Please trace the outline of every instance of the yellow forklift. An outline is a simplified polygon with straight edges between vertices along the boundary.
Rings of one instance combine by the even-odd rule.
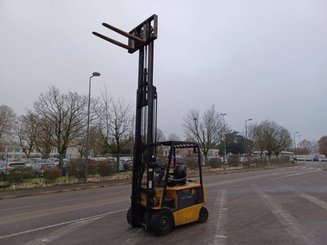
[[[169,233],[173,227],[193,222],[205,222],[208,217],[208,212],[205,207],[206,201],[206,193],[202,175],[200,150],[197,144],[193,142],[174,141],[156,142],[157,116],[157,93],[156,88],[153,84],[154,39],[157,39],[158,19],[157,15],[153,15],[140,24],[129,32],[126,32],[106,23],[102,24],[107,28],[128,38],[128,44],[120,42],[93,31],[93,34],[105,40],[123,48],[127,49],[130,54],[139,51],[138,86],[136,96],[135,139],[133,158],[133,170],[132,183],[131,206],[127,213],[127,220],[130,225],[134,227],[143,227],[147,230],[151,231],[158,235],[163,235]],[[187,164],[178,162],[177,151],[182,151],[187,152],[192,155],[188,160],[197,166],[198,179],[192,179],[187,176]]]
[[[152,181],[146,185],[147,181],[147,176],[143,175],[143,179],[140,190],[140,199],[138,199],[139,204],[142,208],[139,217],[142,221],[146,215],[147,205],[150,209],[150,220],[148,229],[159,235],[167,234],[173,227],[194,222],[205,222],[208,218],[208,212],[205,206],[206,202],[206,192],[202,177],[200,149],[197,144],[193,142],[175,141],[167,141],[154,143],[155,151],[157,153],[156,162],[154,169],[154,177]],[[179,162],[175,152],[182,149],[184,152],[188,152],[189,157],[188,161],[197,166],[199,171],[193,171],[191,176],[187,176],[187,162]],[[127,213],[127,222],[133,225],[131,218],[132,206]],[[164,152],[156,149],[163,148],[169,152],[168,157],[157,154]],[[149,185],[153,185],[153,188],[149,188]],[[147,195],[151,195],[148,200]],[[150,203],[147,203],[149,199]]]

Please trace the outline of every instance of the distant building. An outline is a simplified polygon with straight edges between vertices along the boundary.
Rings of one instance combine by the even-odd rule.
[[[11,143],[11,145],[2,145],[2,147],[0,147],[0,160],[4,160],[8,159],[13,160],[21,160],[26,158],[26,156],[24,152],[22,147]],[[80,157],[80,154],[77,148],[73,147],[69,147],[67,150],[65,158],[71,159]],[[30,155],[31,158],[41,158],[42,154],[34,149],[33,149]],[[58,152],[56,148],[52,148],[52,149],[50,153],[50,157],[54,157],[58,158],[59,156]]]
[[[253,154],[254,157],[266,156],[268,155],[268,151],[254,151]],[[293,156],[294,154],[294,152],[286,151],[281,151],[280,155],[278,156]],[[272,154],[272,156],[275,156],[275,154]]]

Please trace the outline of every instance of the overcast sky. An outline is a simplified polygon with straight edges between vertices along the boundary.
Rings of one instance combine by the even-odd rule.
[[[92,30],[125,41],[100,24],[104,22],[111,24],[124,30],[129,31],[153,14],[157,14],[159,19],[159,35],[155,43],[154,82],[158,90],[159,102],[158,125],[167,135],[174,133],[183,137],[182,119],[189,110],[194,109],[204,112],[214,103],[218,112],[227,113],[225,120],[233,129],[243,133],[246,119],[252,118],[254,123],[259,123],[264,120],[274,121],[288,129],[292,135],[299,130],[302,139],[317,140],[322,136],[327,134],[327,67],[327,0],[216,0],[212,1],[170,0],[161,1],[59,0],[52,1],[36,0],[0,0],[0,82],[1,88],[0,103],[10,106],[19,115],[24,114],[27,108],[31,109],[34,101],[52,85],[60,89],[63,94],[72,91],[87,95],[88,91],[88,80],[92,72],[97,71],[102,75],[92,79],[92,97],[98,97],[106,86],[109,93],[117,97],[122,96],[126,101],[134,104],[137,79],[138,53],[130,54],[125,50],[92,35]]]

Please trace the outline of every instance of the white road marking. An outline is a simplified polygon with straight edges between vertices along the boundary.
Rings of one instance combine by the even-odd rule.
[[[139,242],[143,236],[145,234],[140,232],[143,231],[143,228],[140,228],[138,229],[131,235],[129,237],[126,241],[121,244],[126,245],[133,245],[139,243]]]
[[[61,228],[47,235],[40,238],[38,238],[27,243],[24,244],[26,245],[36,245],[53,242],[54,241],[64,236],[73,232],[81,227],[89,224],[105,216],[100,216],[94,218],[82,220],[82,221],[75,222]]]
[[[206,187],[211,187],[215,186],[228,185],[245,181],[253,180],[261,178],[264,178],[277,175],[285,174],[285,172],[277,172],[279,173],[264,174],[260,175],[260,174],[244,177],[241,177],[229,180],[222,181],[214,183],[210,183],[206,184]],[[287,171],[290,172],[295,172],[293,171]]]
[[[213,244],[218,245],[223,245],[227,244],[227,217],[228,209],[227,205],[228,205],[226,194],[227,196],[227,190],[226,189],[222,190],[220,199],[219,197],[220,195],[218,195],[215,201],[215,205],[213,205],[217,208],[219,207],[218,213],[218,217],[215,235]]]
[[[38,209],[32,210],[24,212],[25,211],[19,212],[14,212],[13,214],[0,216],[0,226],[8,223],[15,222],[13,221],[18,222],[22,220],[27,220],[33,218],[44,217],[44,215],[47,215],[62,214],[63,212],[74,211],[82,209],[90,208],[94,208],[115,203],[120,203],[130,200],[126,197],[122,197],[112,198],[109,197],[107,198],[96,200],[91,200],[83,203],[77,202],[76,203],[63,206],[58,205],[60,206]]]
[[[124,209],[120,210],[104,213],[96,215],[78,219],[73,220],[55,224],[38,228],[24,231],[6,235],[0,236],[0,240],[3,239],[17,236],[43,230],[52,228],[56,227],[70,224],[83,221],[85,220],[94,219],[98,217],[101,218],[107,215],[114,214],[122,212],[127,211],[127,209]]]
[[[258,189],[257,185],[253,185],[256,191],[259,196],[272,212],[280,223],[284,226],[286,230],[294,240],[296,244],[304,244],[308,245],[313,244],[322,244],[318,239],[308,232],[308,230],[303,227],[289,212],[288,214],[288,211],[284,209],[276,202],[266,193]]]
[[[299,196],[309,201],[326,210],[327,210],[327,203],[311,195],[301,192],[297,191],[295,188],[288,186],[287,186],[290,190]]]
[[[281,176],[273,179],[278,179],[290,177],[301,175],[306,174],[317,172],[323,171],[320,169],[315,169],[315,170],[303,172],[291,174],[283,176]]]

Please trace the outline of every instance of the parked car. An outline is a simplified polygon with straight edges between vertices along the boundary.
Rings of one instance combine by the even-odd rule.
[[[121,172],[125,171],[129,171],[133,169],[133,161],[131,157],[121,157],[119,160],[119,171]]]
[[[119,163],[119,172],[123,172],[127,171],[127,166],[125,162],[125,160],[120,160]]]
[[[56,166],[54,164],[50,163],[33,163],[31,166],[33,170],[33,175],[36,179],[37,178],[43,177],[44,172],[48,169],[51,168],[55,168]]]
[[[70,162],[69,159],[63,159],[63,163],[61,168],[62,172],[62,176],[66,176],[68,171],[68,167]],[[59,165],[59,162],[58,163]]]
[[[30,165],[30,166],[35,163],[40,163],[44,161],[44,159],[38,158],[28,158],[24,160],[25,163]]]
[[[8,162],[7,167],[9,172],[13,169],[19,167],[26,167],[31,165],[26,163],[27,162],[21,161],[11,161],[13,162]]]
[[[20,167],[29,167],[30,165],[23,161],[13,161],[9,162],[2,162],[0,165],[0,179],[2,180],[6,179],[6,177],[10,172],[11,171],[15,168]]]

